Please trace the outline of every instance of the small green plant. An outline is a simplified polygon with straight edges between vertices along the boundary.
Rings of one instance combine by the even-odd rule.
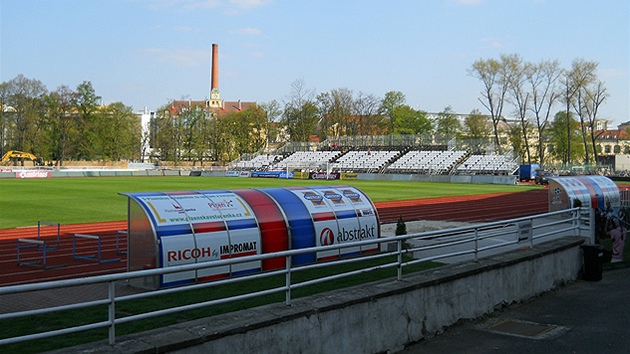
[[[407,234],[407,230],[406,225],[402,217],[401,215],[397,221],[395,233],[395,235],[405,235]]]

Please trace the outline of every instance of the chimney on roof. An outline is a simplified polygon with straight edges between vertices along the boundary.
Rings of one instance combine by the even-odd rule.
[[[217,89],[218,89],[218,44],[212,44],[212,59],[211,80],[211,91]]]

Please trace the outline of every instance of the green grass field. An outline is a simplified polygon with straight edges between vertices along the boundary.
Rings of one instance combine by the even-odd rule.
[[[394,181],[367,181],[363,180],[339,181],[213,177],[186,177],[95,177],[73,178],[19,179],[0,179],[0,229],[37,225],[37,221],[57,222],[67,224],[125,220],[127,216],[127,198],[118,194],[126,192],[192,190],[216,190],[288,186],[351,185],[363,190],[374,202],[451,196],[523,191],[542,188],[534,185],[492,185],[422,182]]]

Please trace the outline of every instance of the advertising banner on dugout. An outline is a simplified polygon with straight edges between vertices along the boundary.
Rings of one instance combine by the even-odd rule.
[[[165,192],[120,193],[129,198],[129,222],[128,237],[135,242],[129,242],[128,258],[139,260],[128,262],[129,271],[152,267],[169,267],[256,255],[270,252],[319,246],[350,244],[380,237],[380,229],[376,210],[368,197],[355,187],[344,187],[272,188],[225,191],[187,191]],[[286,260],[283,256],[269,259],[167,274],[159,277],[158,284],[145,277],[131,285],[155,288],[173,286],[265,270],[282,268],[286,266]],[[376,244],[296,255],[289,258],[292,266],[371,251],[379,249]]]

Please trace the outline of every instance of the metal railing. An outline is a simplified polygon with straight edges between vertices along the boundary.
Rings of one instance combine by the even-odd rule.
[[[107,283],[107,294],[101,299],[38,309],[0,314],[0,320],[14,319],[27,316],[49,314],[61,311],[107,305],[107,320],[51,331],[0,339],[0,345],[4,345],[101,328],[108,328],[109,344],[116,344],[116,325],[164,315],[277,293],[285,293],[285,304],[291,304],[292,290],[336,279],[348,277],[379,269],[397,268],[397,280],[402,280],[404,268],[414,264],[439,260],[446,263],[475,261],[480,257],[525,247],[531,247],[543,239],[554,237],[577,236],[587,237],[592,234],[593,214],[583,209],[576,208],[567,210],[516,219],[428,232],[366,240],[350,244],[316,247],[186,265],[58,281],[0,287],[0,296],[6,295],[103,283]],[[116,295],[116,284],[122,281],[126,282],[135,278],[154,277],[178,272],[191,271],[270,259],[280,257],[285,258],[285,268],[256,273],[243,277],[228,278],[179,287],[163,289],[127,295]],[[127,301],[198,289],[214,287],[273,276],[284,276],[284,285],[265,289],[249,293],[120,317],[116,313],[116,305]],[[296,267],[290,267],[292,257],[302,254],[368,246],[380,243],[380,252],[363,254],[359,257],[346,258]],[[293,277],[297,272],[371,260],[384,259],[390,257],[395,260],[354,270],[297,282]]]

